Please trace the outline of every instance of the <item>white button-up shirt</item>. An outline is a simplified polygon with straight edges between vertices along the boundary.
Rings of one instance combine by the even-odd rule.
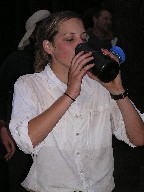
[[[11,116],[10,129],[11,133],[20,149],[27,153],[32,154],[34,162],[26,179],[22,184],[26,189],[38,192],[71,192],[75,191],[90,192],[110,192],[114,188],[113,173],[114,164],[113,161],[112,138],[112,133],[116,135],[117,138],[124,141],[134,147],[127,138],[123,119],[119,109],[115,101],[111,99],[109,92],[97,82],[91,79],[87,75],[83,78],[80,96],[72,104],[57,124],[44,140],[34,149],[28,133],[28,122],[35,117],[44,111],[56,101],[66,90],[67,86],[58,79],[52,71],[48,64],[43,72],[20,77],[15,84],[12,117]]]

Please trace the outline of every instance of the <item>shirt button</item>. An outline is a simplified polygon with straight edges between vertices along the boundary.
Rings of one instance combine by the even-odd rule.
[[[74,116],[77,118],[80,116],[76,115]]]
[[[80,171],[81,175],[83,172],[81,169]]]
[[[79,136],[79,133],[77,131],[76,136]]]
[[[76,155],[80,155],[80,152],[76,152]]]

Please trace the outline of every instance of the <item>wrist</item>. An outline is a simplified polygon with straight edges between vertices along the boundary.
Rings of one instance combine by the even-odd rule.
[[[65,93],[63,94],[70,98],[73,102],[76,100],[67,93]]]
[[[123,99],[128,96],[128,89],[123,92],[119,94],[117,94],[115,95],[110,93],[112,99],[117,100]]]

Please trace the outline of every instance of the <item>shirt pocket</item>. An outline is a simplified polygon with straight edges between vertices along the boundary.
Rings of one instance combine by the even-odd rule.
[[[111,128],[110,113],[109,104],[104,105],[100,106],[95,109],[90,109],[88,112],[89,121],[88,128],[88,143],[90,148],[94,148],[95,149],[101,147],[105,147],[111,145],[112,145],[112,133]]]

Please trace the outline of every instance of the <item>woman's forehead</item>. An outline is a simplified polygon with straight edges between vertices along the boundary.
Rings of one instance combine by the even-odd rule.
[[[61,23],[59,27],[59,33],[64,33],[62,34],[71,33],[77,33],[75,32],[80,31],[85,32],[84,26],[81,19],[77,18],[72,18],[67,20],[66,20]]]

